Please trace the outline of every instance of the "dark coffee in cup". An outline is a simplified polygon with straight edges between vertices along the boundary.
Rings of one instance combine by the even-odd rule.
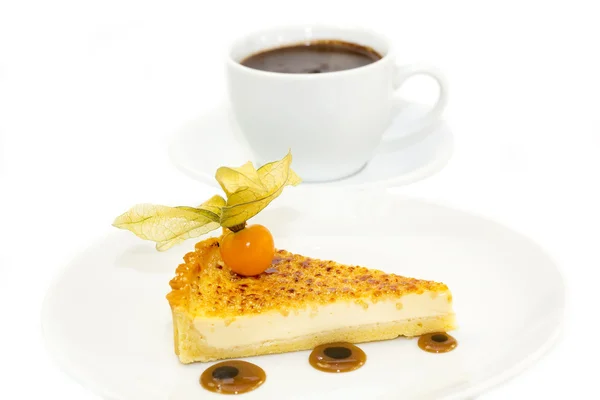
[[[361,45],[335,40],[319,40],[266,50],[249,56],[242,60],[241,64],[247,67],[264,71],[295,74],[309,74],[333,72],[356,68],[367,65],[379,60],[382,56],[372,49]]]

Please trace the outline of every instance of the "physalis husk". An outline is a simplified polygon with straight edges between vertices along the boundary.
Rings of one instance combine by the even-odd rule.
[[[243,224],[262,210],[272,201],[279,196],[285,186],[298,184],[302,181],[291,168],[292,156],[290,151],[283,159],[265,165],[256,170],[250,161],[238,168],[222,167],[216,171],[216,179],[226,194],[226,198],[216,195],[197,207],[180,206],[176,207],[148,204],[140,204],[133,207],[125,213],[115,219],[112,226],[129,230],[142,239],[156,242],[156,250],[163,251],[188,239],[200,236],[221,227],[229,228]]]

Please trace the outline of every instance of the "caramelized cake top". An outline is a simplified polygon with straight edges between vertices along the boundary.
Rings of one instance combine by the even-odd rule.
[[[187,312],[196,316],[228,318],[277,310],[286,316],[291,311],[331,303],[342,300],[354,301],[368,308],[367,300],[374,301],[395,298],[408,294],[420,294],[426,291],[439,292],[448,292],[448,302],[452,300],[446,284],[399,276],[358,266],[349,266],[330,261],[313,259],[281,250],[276,251],[271,267],[258,276],[244,277],[232,272],[222,261],[219,249],[219,238],[210,238],[196,244],[195,251],[187,253],[184,257],[185,262],[177,267],[176,275],[170,282],[172,291],[166,296],[172,308],[185,308]]]

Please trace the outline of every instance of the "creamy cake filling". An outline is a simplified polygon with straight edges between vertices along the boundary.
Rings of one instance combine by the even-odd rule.
[[[233,321],[216,318],[195,318],[194,327],[213,348],[227,348],[257,344],[274,340],[287,339],[329,331],[346,327],[360,326],[370,324],[395,322],[413,319],[441,316],[453,313],[450,292],[426,292],[422,294],[409,294],[397,299],[380,301],[376,303],[366,302],[368,306],[352,301],[341,302],[319,306],[317,310],[308,309],[290,313],[287,317],[276,311],[256,315],[236,317]]]

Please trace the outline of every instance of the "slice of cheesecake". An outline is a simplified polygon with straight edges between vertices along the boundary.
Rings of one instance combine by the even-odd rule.
[[[175,352],[182,363],[191,363],[312,349],[318,345],[341,341],[356,343],[391,339],[400,336],[416,336],[433,332],[445,332],[454,329],[454,316],[451,293],[445,284],[403,277],[375,270],[314,259],[280,250],[275,253],[271,268],[256,277],[243,277],[232,272],[222,261],[219,249],[219,238],[210,238],[197,244],[194,251],[185,255],[183,264],[179,265],[176,276],[170,283],[172,290],[167,296],[173,317]]]

